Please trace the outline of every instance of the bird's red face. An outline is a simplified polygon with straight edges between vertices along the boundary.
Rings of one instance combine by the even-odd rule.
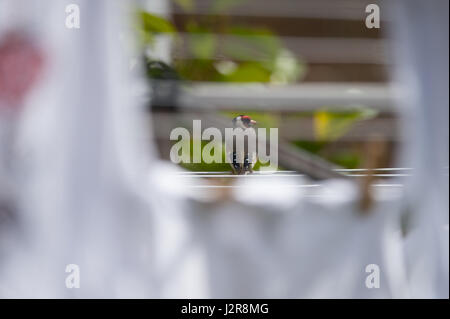
[[[252,120],[249,116],[245,115],[241,115],[233,119],[233,122],[234,126],[244,128],[249,128],[256,124],[256,121]]]

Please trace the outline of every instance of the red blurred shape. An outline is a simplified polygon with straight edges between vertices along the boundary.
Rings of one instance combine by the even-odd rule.
[[[44,60],[41,51],[27,36],[19,32],[8,32],[0,42],[0,107],[18,108],[26,95],[36,82],[41,72]]]

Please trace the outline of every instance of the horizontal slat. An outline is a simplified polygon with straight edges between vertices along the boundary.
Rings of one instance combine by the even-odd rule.
[[[358,38],[309,37],[278,36],[277,39],[296,56],[307,63],[338,63],[361,64],[389,64],[386,54],[387,50],[385,41],[380,39]],[[250,49],[253,46],[247,41],[263,41],[268,36],[260,35],[253,35],[239,36],[220,34],[208,34],[215,37],[223,49],[226,44],[245,43]],[[177,47],[173,54],[174,58],[179,59],[192,59],[194,57],[191,51],[187,49],[190,42],[204,39],[204,34],[186,33],[181,33],[177,35],[183,42],[184,46]],[[253,53],[250,59],[246,59],[253,61],[264,61],[268,59],[267,52],[261,52],[260,50]],[[212,56],[212,59],[219,60],[224,59],[220,50]]]
[[[360,0],[317,0],[311,1],[289,0],[265,1],[262,5],[261,0],[247,0],[235,3],[226,10],[222,10],[222,12],[235,16],[296,17],[300,17],[328,19],[362,20],[366,17],[365,8],[369,3],[379,3],[379,0],[373,0],[369,2]],[[209,0],[196,0],[193,8],[189,13],[204,14],[220,13],[220,11],[214,11],[213,1]],[[173,6],[173,12],[178,14],[187,12],[175,3],[177,2],[172,0]],[[387,18],[383,16],[383,19]]]
[[[356,109],[364,106],[387,112],[395,111],[393,104],[394,89],[390,85],[378,84],[348,84],[324,83],[316,84],[310,83],[282,86],[258,84],[232,84],[210,83],[202,83],[183,87],[177,99],[177,105],[186,109],[226,110],[247,109],[266,111],[308,111],[321,109],[325,106],[338,110]]]

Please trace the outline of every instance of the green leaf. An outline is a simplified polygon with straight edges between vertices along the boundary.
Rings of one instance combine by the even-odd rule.
[[[174,66],[177,71],[183,79],[194,81],[218,81],[222,80],[222,76],[217,70],[214,65],[214,60],[193,59],[191,60],[174,60]]]
[[[314,124],[316,138],[321,141],[334,141],[342,136],[350,129],[353,124],[357,121],[368,119],[377,115],[376,111],[369,109],[362,109],[364,110],[349,112],[334,112],[323,110],[315,112],[314,117]]]
[[[278,52],[282,46],[280,41],[273,33],[266,29],[261,28],[232,27],[227,34],[232,35],[232,38],[224,41],[223,45],[225,54],[233,59],[240,60],[259,60],[274,61]]]
[[[136,28],[136,35],[138,39],[139,43],[145,47],[145,46],[153,44],[154,40],[154,37],[152,33],[148,32],[147,32],[141,28]]]
[[[169,21],[163,18],[145,11],[139,11],[138,15],[139,15],[142,27],[146,32],[157,33],[166,33],[171,34],[175,32],[176,30],[173,24]]]
[[[361,154],[358,153],[353,151],[349,151],[343,150],[329,156],[328,157],[329,160],[334,163],[342,167],[352,169],[360,167],[361,161],[362,161]]]
[[[214,55],[216,44],[216,37],[212,34],[196,34],[191,40],[190,47],[192,52],[196,58],[203,59],[211,59]]]
[[[204,60],[212,58],[215,52],[217,40],[216,36],[207,29],[203,27],[198,26],[195,22],[191,22],[186,25],[186,28],[190,35],[189,48],[195,58]]]
[[[228,82],[270,82],[270,71],[265,68],[261,63],[253,62],[247,62],[241,64],[237,67],[235,71],[228,75],[224,76],[224,80]]]

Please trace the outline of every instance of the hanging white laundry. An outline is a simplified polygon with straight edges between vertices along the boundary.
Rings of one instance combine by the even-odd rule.
[[[408,227],[405,244],[411,293],[413,298],[449,298],[449,235],[448,231],[449,215],[449,180],[448,176],[449,156],[449,78],[448,74],[449,62],[448,40],[449,20],[449,1],[413,1],[397,1],[390,3],[393,24],[391,30],[391,44],[396,62],[393,76],[401,90],[398,97],[404,134],[407,138],[399,162],[403,167],[414,167],[414,175],[405,181],[405,198],[403,210],[408,218]]]
[[[171,249],[165,267],[177,276],[166,277],[163,286],[165,297],[214,298],[404,298],[408,296],[401,236],[399,198],[380,198],[366,217],[358,208],[358,191],[353,183],[344,181],[331,181],[317,186],[314,197],[303,189],[313,186],[305,180],[295,178],[259,177],[255,178],[238,179],[233,192],[237,200],[233,202],[211,203],[186,203],[184,216],[187,220],[165,217],[167,224],[160,224],[160,234],[166,234],[175,229],[177,233],[172,236],[178,249]],[[371,275],[377,276],[379,286],[375,286]],[[258,193],[258,200],[250,200]]]
[[[142,141],[144,129],[139,121],[141,109],[132,99],[137,80],[130,77],[127,48],[132,48],[132,37],[126,20],[131,14],[129,3],[125,1],[77,1],[80,11],[80,29],[65,27],[66,7],[71,1],[1,1],[2,6],[10,8],[10,12],[24,10],[30,13],[18,20],[31,29],[36,40],[44,50],[46,63],[43,78],[33,93],[27,98],[18,139],[15,172],[18,181],[17,200],[20,228],[19,241],[10,247],[0,273],[1,297],[153,297],[150,242],[151,223],[148,204],[141,194],[145,187],[143,174],[147,171],[149,150]],[[80,289],[66,288],[66,267],[72,263],[80,267]],[[7,24],[1,27],[15,27]]]

